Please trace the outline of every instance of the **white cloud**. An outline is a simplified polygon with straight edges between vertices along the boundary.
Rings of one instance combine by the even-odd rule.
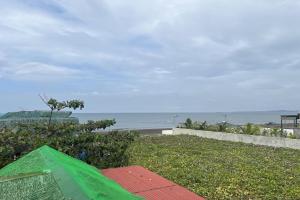
[[[300,89],[300,79],[295,75],[299,74],[300,34],[299,20],[300,16],[300,2],[290,0],[284,1],[278,0],[274,1],[264,0],[260,1],[248,0],[244,1],[234,0],[227,1],[211,0],[171,0],[134,0],[130,1],[116,0],[74,0],[24,1],[12,0],[0,2],[0,71],[1,81],[8,79],[16,81],[46,81],[57,80],[64,81],[70,91],[88,91],[83,93],[95,98],[102,95],[114,95],[121,94],[130,99],[131,95],[144,94],[158,95],[168,97],[182,93],[190,98],[205,102],[208,110],[210,104],[203,99],[228,99],[224,106],[229,109],[245,106],[240,100],[250,102],[245,98],[250,92],[258,99],[262,98],[262,93],[268,93],[273,100],[292,91]],[[172,100],[170,107],[184,108],[179,102]],[[52,90],[63,93],[62,89],[53,86]],[[279,103],[275,101],[270,103],[275,109]],[[293,97],[286,96],[292,99],[300,96],[293,92]],[[101,91],[100,95],[93,95],[93,91]],[[141,103],[148,97],[141,97]],[[278,83],[288,87],[280,87]],[[198,102],[193,105],[197,108]],[[251,104],[254,110],[256,105]]]
[[[171,72],[167,70],[165,70],[161,68],[155,68],[154,71],[155,74],[162,75],[171,74]]]
[[[7,79],[22,80],[28,80],[45,81],[49,81],[73,78],[80,75],[80,71],[79,70],[71,69],[66,67],[51,65],[43,63],[33,62],[29,62],[31,63],[26,63],[18,65],[7,67],[0,68],[2,72],[2,76],[9,78]]]

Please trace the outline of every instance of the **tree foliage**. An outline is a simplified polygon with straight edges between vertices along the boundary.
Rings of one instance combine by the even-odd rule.
[[[105,133],[90,132],[96,130],[91,127],[89,131],[81,125],[70,123],[66,124],[56,124],[53,127],[53,134],[45,134],[47,131],[47,125],[41,124],[30,125],[26,124],[10,129],[4,129],[0,130],[0,168],[10,163],[33,150],[45,144],[50,146],[71,156],[75,157],[95,166],[100,168],[115,167],[126,165],[128,159],[124,153],[132,141],[138,136],[138,132],[117,132],[117,131]],[[95,122],[95,124],[102,124],[102,127],[106,126],[107,127],[110,122],[111,125],[113,121],[106,120]]]
[[[184,125],[183,128],[191,129],[200,130],[206,130],[208,127],[208,125],[206,121],[202,122],[194,121],[194,122],[189,118],[187,118],[185,122],[185,123],[182,124]]]
[[[217,125],[219,133],[220,132],[226,132],[228,127],[228,123],[226,122],[221,122],[223,123],[218,123]]]
[[[41,100],[49,107],[51,112],[50,113],[48,125],[49,129],[50,128],[52,117],[54,111],[60,111],[66,108],[72,109],[74,110],[78,109],[82,110],[84,107],[84,102],[80,100],[73,100],[63,101],[59,102],[59,101],[53,98],[48,99],[48,98],[44,96],[44,97],[40,95]]]
[[[60,102],[53,98],[51,98],[47,101],[43,101],[47,103],[45,104],[51,109],[49,110],[56,111],[54,110],[58,111],[62,110],[66,108],[74,109],[75,110],[79,108],[80,110],[84,108],[84,102],[79,100],[75,100],[63,101]]]
[[[110,119],[95,121],[91,120],[84,124],[74,123],[76,122],[58,123],[50,124],[52,116],[54,111],[60,111],[66,108],[73,109],[84,109],[84,102],[79,100],[60,101],[60,102],[55,99],[51,98],[48,101],[46,97],[41,97],[44,103],[49,107],[51,111],[48,124],[34,121],[31,124],[29,120],[24,123],[18,123],[13,126],[0,126],[0,168],[4,166],[35,149],[45,144],[50,146],[69,155],[80,159],[99,168],[116,167],[126,165],[128,160],[125,154],[126,149],[134,139],[138,136],[138,132],[116,132],[118,131],[101,133],[97,130],[108,128],[116,123],[115,119]],[[19,113],[27,116],[28,113]],[[34,114],[44,114],[39,112],[38,113],[34,112]]]
[[[240,132],[241,134],[254,135],[260,135],[260,128],[257,126],[250,123],[248,123],[244,126],[241,126],[240,128]]]
[[[115,119],[111,119],[113,120],[104,120],[98,121],[88,120],[86,124],[81,125],[81,129],[86,132],[90,132],[100,129],[106,129],[108,127],[112,126],[116,123]]]
[[[192,128],[192,123],[193,123],[191,119],[189,118],[187,118],[184,124],[186,128]]]

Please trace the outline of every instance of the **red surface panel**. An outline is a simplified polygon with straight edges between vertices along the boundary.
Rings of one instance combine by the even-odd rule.
[[[148,200],[192,200],[203,200],[205,199],[176,184],[148,170],[140,166],[129,166],[131,167],[115,168],[101,170],[103,174],[111,179],[115,180],[118,183],[124,188],[131,192],[143,197]]]

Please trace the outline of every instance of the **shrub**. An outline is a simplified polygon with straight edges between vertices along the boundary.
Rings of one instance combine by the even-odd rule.
[[[221,132],[226,132],[228,126],[227,122],[224,122],[217,124],[218,128],[218,131]]]
[[[200,122],[200,124],[199,129],[202,130],[206,130],[208,127],[208,125],[206,121],[202,122]]]
[[[113,120],[107,120],[95,121],[89,120],[86,124],[82,124],[81,126],[81,130],[86,131],[84,132],[89,132],[100,129],[106,129],[108,127],[112,126],[116,123],[115,119],[111,119]]]
[[[128,157],[124,154],[129,146],[135,139],[139,134],[135,132],[116,132],[118,131],[105,134],[101,134],[97,133],[96,134],[90,133],[84,133],[77,136],[70,137],[66,136],[62,137],[53,137],[47,144],[67,154],[82,160],[98,168],[117,167],[127,165]]]
[[[261,131],[261,135],[265,136],[280,137],[287,137],[287,133],[286,132],[282,132],[281,129],[277,128],[264,128],[262,132]]]
[[[189,118],[187,118],[185,122],[184,124],[183,122],[183,128],[191,129],[200,130],[206,130],[208,127],[208,125],[206,121],[202,122],[194,121],[194,122]]]
[[[186,128],[192,128],[193,127],[193,123],[191,119],[189,118],[187,118],[185,123],[184,124]]]
[[[241,126],[237,126],[224,122],[216,124],[208,124],[206,121],[202,122],[195,121],[193,122],[189,117],[184,124],[183,122],[183,125],[177,127],[181,128],[185,128],[197,130],[202,130],[220,132],[233,133],[237,134],[258,135],[276,137],[286,137],[295,139],[300,137],[294,134],[293,135],[289,134],[285,131],[282,132],[281,129],[277,128],[262,128],[262,131],[260,126],[254,124],[248,123],[245,125]]]
[[[104,134],[93,132],[83,131],[81,126],[75,124],[69,124],[51,125],[51,134],[46,134],[48,130],[47,124],[21,125],[13,129],[2,129],[0,136],[0,168],[4,166],[18,158],[43,145],[48,145],[71,156],[78,158],[88,163],[100,168],[115,167],[126,165],[128,158],[124,153],[130,144],[138,136],[138,132],[111,132]]]
[[[244,126],[240,127],[240,134],[256,135],[260,135],[260,128],[257,126],[250,123],[248,123]]]
[[[42,122],[22,123],[21,122],[17,123],[13,126],[0,126],[0,132],[3,131],[24,132],[29,132],[33,134],[57,135],[73,134],[77,134],[96,131],[96,130],[103,129],[103,130],[109,127],[114,125],[116,122],[114,119],[110,120],[106,119],[108,120],[91,121],[93,120],[88,121],[86,124],[79,124],[76,122],[71,122],[73,121],[62,123],[53,123],[49,126],[47,121]]]

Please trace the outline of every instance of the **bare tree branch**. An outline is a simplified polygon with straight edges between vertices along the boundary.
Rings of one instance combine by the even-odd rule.
[[[48,104],[48,98],[44,95],[43,97],[40,93],[39,95],[40,99],[49,107],[51,106]]]

